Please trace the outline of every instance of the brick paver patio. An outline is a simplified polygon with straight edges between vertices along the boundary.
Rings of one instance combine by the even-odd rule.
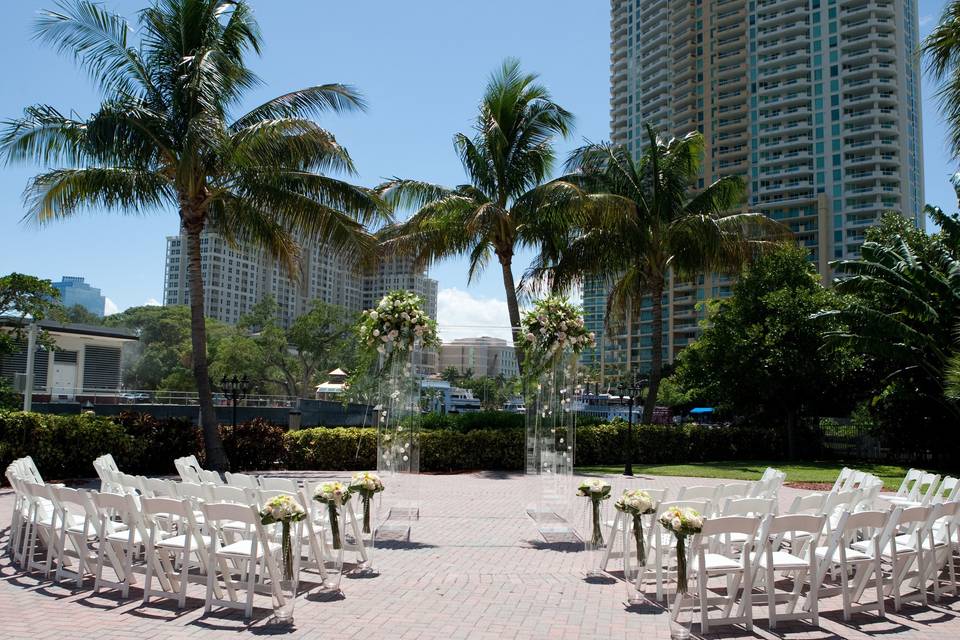
[[[139,640],[197,637],[239,637],[245,635],[286,635],[297,638],[350,639],[543,639],[547,640],[627,638],[659,639],[669,637],[667,614],[659,607],[628,607],[618,565],[611,563],[611,578],[590,583],[584,577],[585,560],[577,545],[562,541],[546,541],[524,509],[531,499],[531,484],[520,475],[478,473],[450,476],[422,476],[421,519],[414,523],[410,544],[397,542],[376,551],[375,563],[382,573],[374,578],[343,577],[341,597],[313,591],[301,594],[296,605],[296,625],[292,628],[271,623],[268,597],[258,597],[254,621],[245,624],[237,613],[217,612],[203,616],[203,588],[191,585],[187,609],[178,613],[172,603],[156,602],[141,608],[139,589],[132,588],[130,601],[121,601],[113,591],[92,596],[92,579],[79,592],[18,571],[4,555],[0,561],[0,638],[109,638]],[[706,637],[808,638],[813,639],[882,637],[906,640],[960,638],[960,598],[948,597],[926,608],[906,604],[900,613],[892,613],[893,601],[888,599],[888,619],[863,614],[844,624],[838,597],[821,602],[821,629],[802,623],[784,623],[773,634],[767,629],[765,606],[754,608],[755,632],[747,633],[743,627],[721,627]],[[637,477],[631,484],[654,487],[718,483],[707,479]],[[10,490],[0,490],[0,513],[6,526],[12,503]],[[780,500],[786,505],[800,492],[785,487]],[[613,477],[617,494],[627,480]],[[309,477],[334,477],[344,474],[316,473]],[[0,544],[6,545],[7,529]]]

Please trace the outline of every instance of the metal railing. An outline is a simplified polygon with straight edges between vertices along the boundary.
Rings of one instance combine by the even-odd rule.
[[[32,393],[34,402],[78,402],[82,404],[89,402],[95,405],[166,405],[195,406],[199,404],[197,392],[123,389],[49,387],[35,387]],[[299,397],[285,395],[251,394],[238,402],[238,406],[247,407],[296,407],[299,403]],[[223,394],[214,392],[213,397],[215,406],[231,406],[232,402]]]

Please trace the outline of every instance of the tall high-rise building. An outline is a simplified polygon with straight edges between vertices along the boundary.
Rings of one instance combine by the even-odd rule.
[[[79,305],[98,317],[104,317],[106,297],[101,294],[101,290],[85,282],[85,278],[74,276],[63,276],[60,282],[52,283],[52,286],[60,292],[60,302],[66,309]]]
[[[922,227],[923,186],[918,15],[915,0],[611,0],[611,139],[639,155],[645,143],[645,122],[672,136],[700,130],[706,140],[700,187],[726,175],[740,175],[748,186],[746,207],[787,224],[825,279],[830,276],[829,261],[858,256],[865,230],[885,211],[898,211]],[[695,303],[729,294],[733,279],[715,274],[704,274],[687,283],[674,280],[665,295],[664,356],[669,361],[696,336],[703,313]],[[585,363],[611,373],[644,369],[650,365],[650,312],[641,310],[640,318],[631,318],[584,357]],[[606,287],[600,280],[584,285],[584,306],[590,330],[603,334]]]
[[[315,300],[342,307],[354,313],[372,307],[389,291],[400,289],[412,291],[423,299],[425,311],[434,319],[437,313],[437,281],[429,278],[424,270],[416,270],[409,259],[394,257],[384,258],[376,267],[366,271],[361,271],[334,255],[319,243],[303,243],[299,280],[290,279],[281,264],[263,249],[250,245],[231,246],[224,238],[212,231],[201,234],[201,269],[204,277],[205,315],[233,325],[256,304],[271,295],[280,305],[280,325],[288,328],[295,318],[309,310]],[[189,304],[189,294],[185,237],[181,235],[167,237],[164,297],[164,305]],[[431,351],[417,356],[417,363],[425,373],[435,373],[437,354]]]

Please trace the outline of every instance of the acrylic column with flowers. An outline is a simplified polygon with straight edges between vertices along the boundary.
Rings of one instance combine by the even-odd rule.
[[[279,525],[281,526],[280,573],[279,579],[274,584],[274,609],[275,617],[279,622],[292,623],[297,584],[298,580],[296,572],[298,565],[296,559],[299,555],[300,544],[299,539],[299,524],[306,516],[306,510],[292,496],[281,495],[273,498],[264,505],[259,514],[262,526]]]
[[[570,521],[572,477],[576,445],[576,403],[579,390],[577,366],[579,354],[586,347],[594,345],[594,335],[585,329],[581,309],[562,298],[552,297],[533,302],[533,306],[521,319],[521,347],[524,354],[526,399],[526,473],[534,477],[538,485],[535,490],[537,505],[531,509],[539,521],[550,522],[559,518]]]
[[[415,363],[416,353],[439,345],[435,321],[424,312],[421,298],[410,291],[392,291],[382,298],[375,308],[363,312],[358,329],[361,343],[376,361],[375,370],[377,389],[376,419],[378,428],[377,451],[377,471],[384,476],[396,476],[391,485],[392,506],[385,515],[389,518],[401,513],[414,518],[419,510],[419,496],[414,476],[419,473],[420,376]]]
[[[699,534],[702,530],[705,518],[693,508],[687,508],[673,507],[666,510],[659,516],[659,523],[667,531],[674,535],[676,542],[676,592],[674,605],[671,614],[671,640],[685,640],[691,636],[692,614],[690,609],[683,606],[689,589],[688,558],[687,540],[691,536]]]

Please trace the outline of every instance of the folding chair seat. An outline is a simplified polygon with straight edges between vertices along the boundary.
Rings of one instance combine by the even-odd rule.
[[[810,540],[818,538],[826,519],[824,515],[791,514],[780,516],[771,516],[765,524],[756,563],[757,578],[764,576],[764,596],[767,602],[770,629],[776,628],[777,620],[798,620],[810,618],[813,625],[818,627],[819,621],[818,603],[820,590],[816,557],[811,551],[813,545],[807,545],[804,551],[795,551],[795,544],[788,550],[782,546],[788,536],[793,540],[805,539]],[[789,592],[777,593],[776,574],[787,576],[792,580],[792,588]],[[805,583],[809,584],[808,600],[810,604],[809,613],[796,610]],[[778,602],[785,602],[787,606],[785,613],[777,613]]]
[[[754,517],[731,516],[714,518],[705,520],[701,533],[694,537],[691,547],[691,555],[696,558],[691,575],[697,580],[696,599],[700,609],[701,632],[707,634],[712,626],[743,623],[749,632],[753,627],[752,615],[753,553],[752,542],[757,536],[761,523],[760,518]],[[733,535],[742,536],[746,541],[739,556],[710,550],[718,547],[723,548],[723,540]],[[710,578],[725,577],[726,589],[724,596],[710,589]],[[723,615],[711,619],[709,612],[712,605],[723,605]],[[673,614],[677,614],[687,599],[677,596]],[[731,615],[734,605],[738,606],[735,615]]]
[[[854,612],[861,612],[875,609],[881,617],[885,617],[884,598],[884,581],[881,566],[883,548],[888,545],[900,515],[900,508],[890,512],[874,511],[844,512],[830,537],[828,545],[817,547],[814,552],[819,563],[817,580],[822,584],[827,571],[834,567],[838,568],[840,587],[822,591],[826,595],[835,595],[838,591],[842,596],[844,620],[848,621]],[[877,599],[875,603],[856,604],[871,580],[875,588]],[[857,544],[863,540],[869,544]]]
[[[146,550],[146,573],[143,600],[145,606],[152,596],[176,598],[180,609],[185,606],[187,585],[190,579],[190,569],[195,565],[203,575],[208,570],[207,551],[211,537],[202,535],[194,514],[193,504],[187,499],[180,500],[168,498],[141,498],[142,512],[149,525],[149,533]],[[152,584],[155,562],[159,563],[170,586],[169,590],[162,587],[158,590],[152,589]],[[176,571],[177,564],[181,569]]]

